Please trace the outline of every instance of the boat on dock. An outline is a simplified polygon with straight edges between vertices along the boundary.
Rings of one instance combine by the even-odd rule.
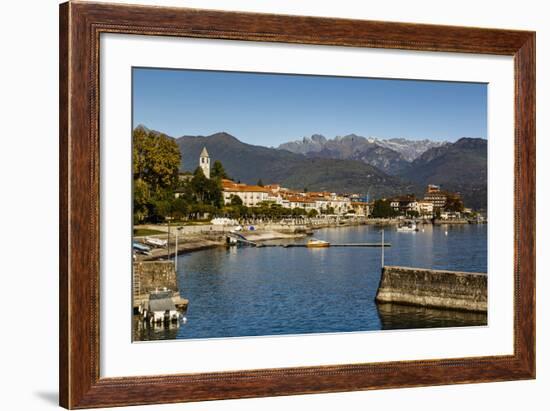
[[[172,297],[173,295],[173,291],[165,289],[161,291],[156,290],[150,293],[148,299],[141,310],[144,320],[150,323],[158,323],[177,322],[182,317]]]
[[[151,249],[150,247],[138,242],[133,242],[133,248],[135,252],[140,254],[147,255],[151,255]]]
[[[312,248],[322,248],[329,247],[330,245],[330,243],[326,241],[317,239],[310,239],[306,244],[307,247]]]
[[[157,247],[166,247],[168,243],[168,241],[166,240],[153,237],[146,237],[145,239],[145,243],[152,246]]]

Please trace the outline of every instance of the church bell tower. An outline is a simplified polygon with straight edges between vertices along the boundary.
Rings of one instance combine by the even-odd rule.
[[[208,153],[206,149],[206,147],[203,147],[199,160],[199,165],[201,168],[205,176],[209,179],[210,177],[210,158]]]

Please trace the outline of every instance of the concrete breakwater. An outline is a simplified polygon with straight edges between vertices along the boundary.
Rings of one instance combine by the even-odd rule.
[[[177,249],[178,254],[202,250],[210,248],[226,246],[226,238],[229,232],[213,231],[209,231],[199,235],[195,234],[191,235],[185,235],[179,234]],[[307,235],[301,232],[289,233],[259,230],[253,231],[244,231],[238,232],[249,241],[256,242],[274,240],[301,238]],[[174,258],[176,252],[175,237],[174,233],[170,238],[169,247],[153,248],[148,255],[137,255],[137,260],[142,261],[167,260]],[[160,235],[152,235],[151,237],[166,239],[168,238],[166,234]],[[144,237],[135,237],[138,242],[143,241]]]
[[[376,297],[376,301],[380,303],[392,303],[413,305],[425,307],[483,312],[487,312],[487,273],[475,273],[392,266],[385,266],[382,271],[382,275]]]

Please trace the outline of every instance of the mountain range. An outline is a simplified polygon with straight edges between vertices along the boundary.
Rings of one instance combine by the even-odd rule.
[[[379,140],[352,135],[330,139],[317,135],[303,140],[283,144],[277,148],[272,148],[247,144],[224,131],[207,136],[185,136],[174,138],[182,155],[182,171],[193,171],[198,165],[198,159],[202,148],[206,146],[212,161],[221,160],[227,172],[233,179],[249,184],[256,184],[260,178],[265,184],[279,183],[287,187],[301,190],[305,188],[311,191],[326,191],[369,194],[372,199],[413,192],[422,198],[427,184],[440,184],[443,189],[462,193],[467,207],[486,208],[487,200],[487,141],[479,138],[462,138],[454,143],[425,140],[417,141],[402,139]]]
[[[425,152],[411,163],[410,167],[400,173],[400,177],[418,184],[438,184],[450,191],[461,193],[467,206],[478,208],[486,208],[487,200],[487,140],[479,138],[461,138],[454,143],[432,148]]]
[[[428,139],[420,140],[410,140],[402,138],[383,139],[359,136],[355,134],[351,134],[328,139],[322,135],[315,134],[310,137],[305,137],[301,140],[293,141],[282,144],[277,148],[305,155],[309,157],[322,158],[348,159],[361,161],[374,166],[389,174],[395,175],[408,168],[411,162],[428,150],[446,145],[448,142],[433,141]]]
[[[361,161],[326,158],[313,158],[283,150],[247,144],[226,133],[222,132],[207,136],[185,136],[175,139],[182,154],[183,170],[192,171],[198,164],[198,157],[203,147],[207,148],[212,160],[220,160],[229,175],[234,179],[249,184],[256,184],[260,178],[265,184],[279,183],[286,187],[297,189],[305,189],[319,191],[354,192],[369,193],[374,196],[389,196],[404,192],[414,191],[414,185],[403,181],[398,177],[389,175],[377,168]]]

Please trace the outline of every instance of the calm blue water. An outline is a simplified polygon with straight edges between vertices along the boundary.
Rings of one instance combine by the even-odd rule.
[[[269,247],[263,248],[233,247],[212,249],[181,255],[178,260],[178,272],[181,295],[190,301],[186,315],[187,323],[170,330],[143,330],[139,339],[200,338],[338,332],[408,328],[486,325],[486,316],[482,315],[391,305],[377,305],[374,300],[380,278],[381,248],[334,248],[320,249]],[[487,272],[487,225],[436,226],[424,225],[418,233],[397,233],[393,227],[384,227],[386,241],[393,246],[385,249],[385,264],[429,268],[481,272]],[[335,243],[380,242],[380,226],[352,227],[316,230],[314,237]],[[302,243],[308,239],[295,240]]]

